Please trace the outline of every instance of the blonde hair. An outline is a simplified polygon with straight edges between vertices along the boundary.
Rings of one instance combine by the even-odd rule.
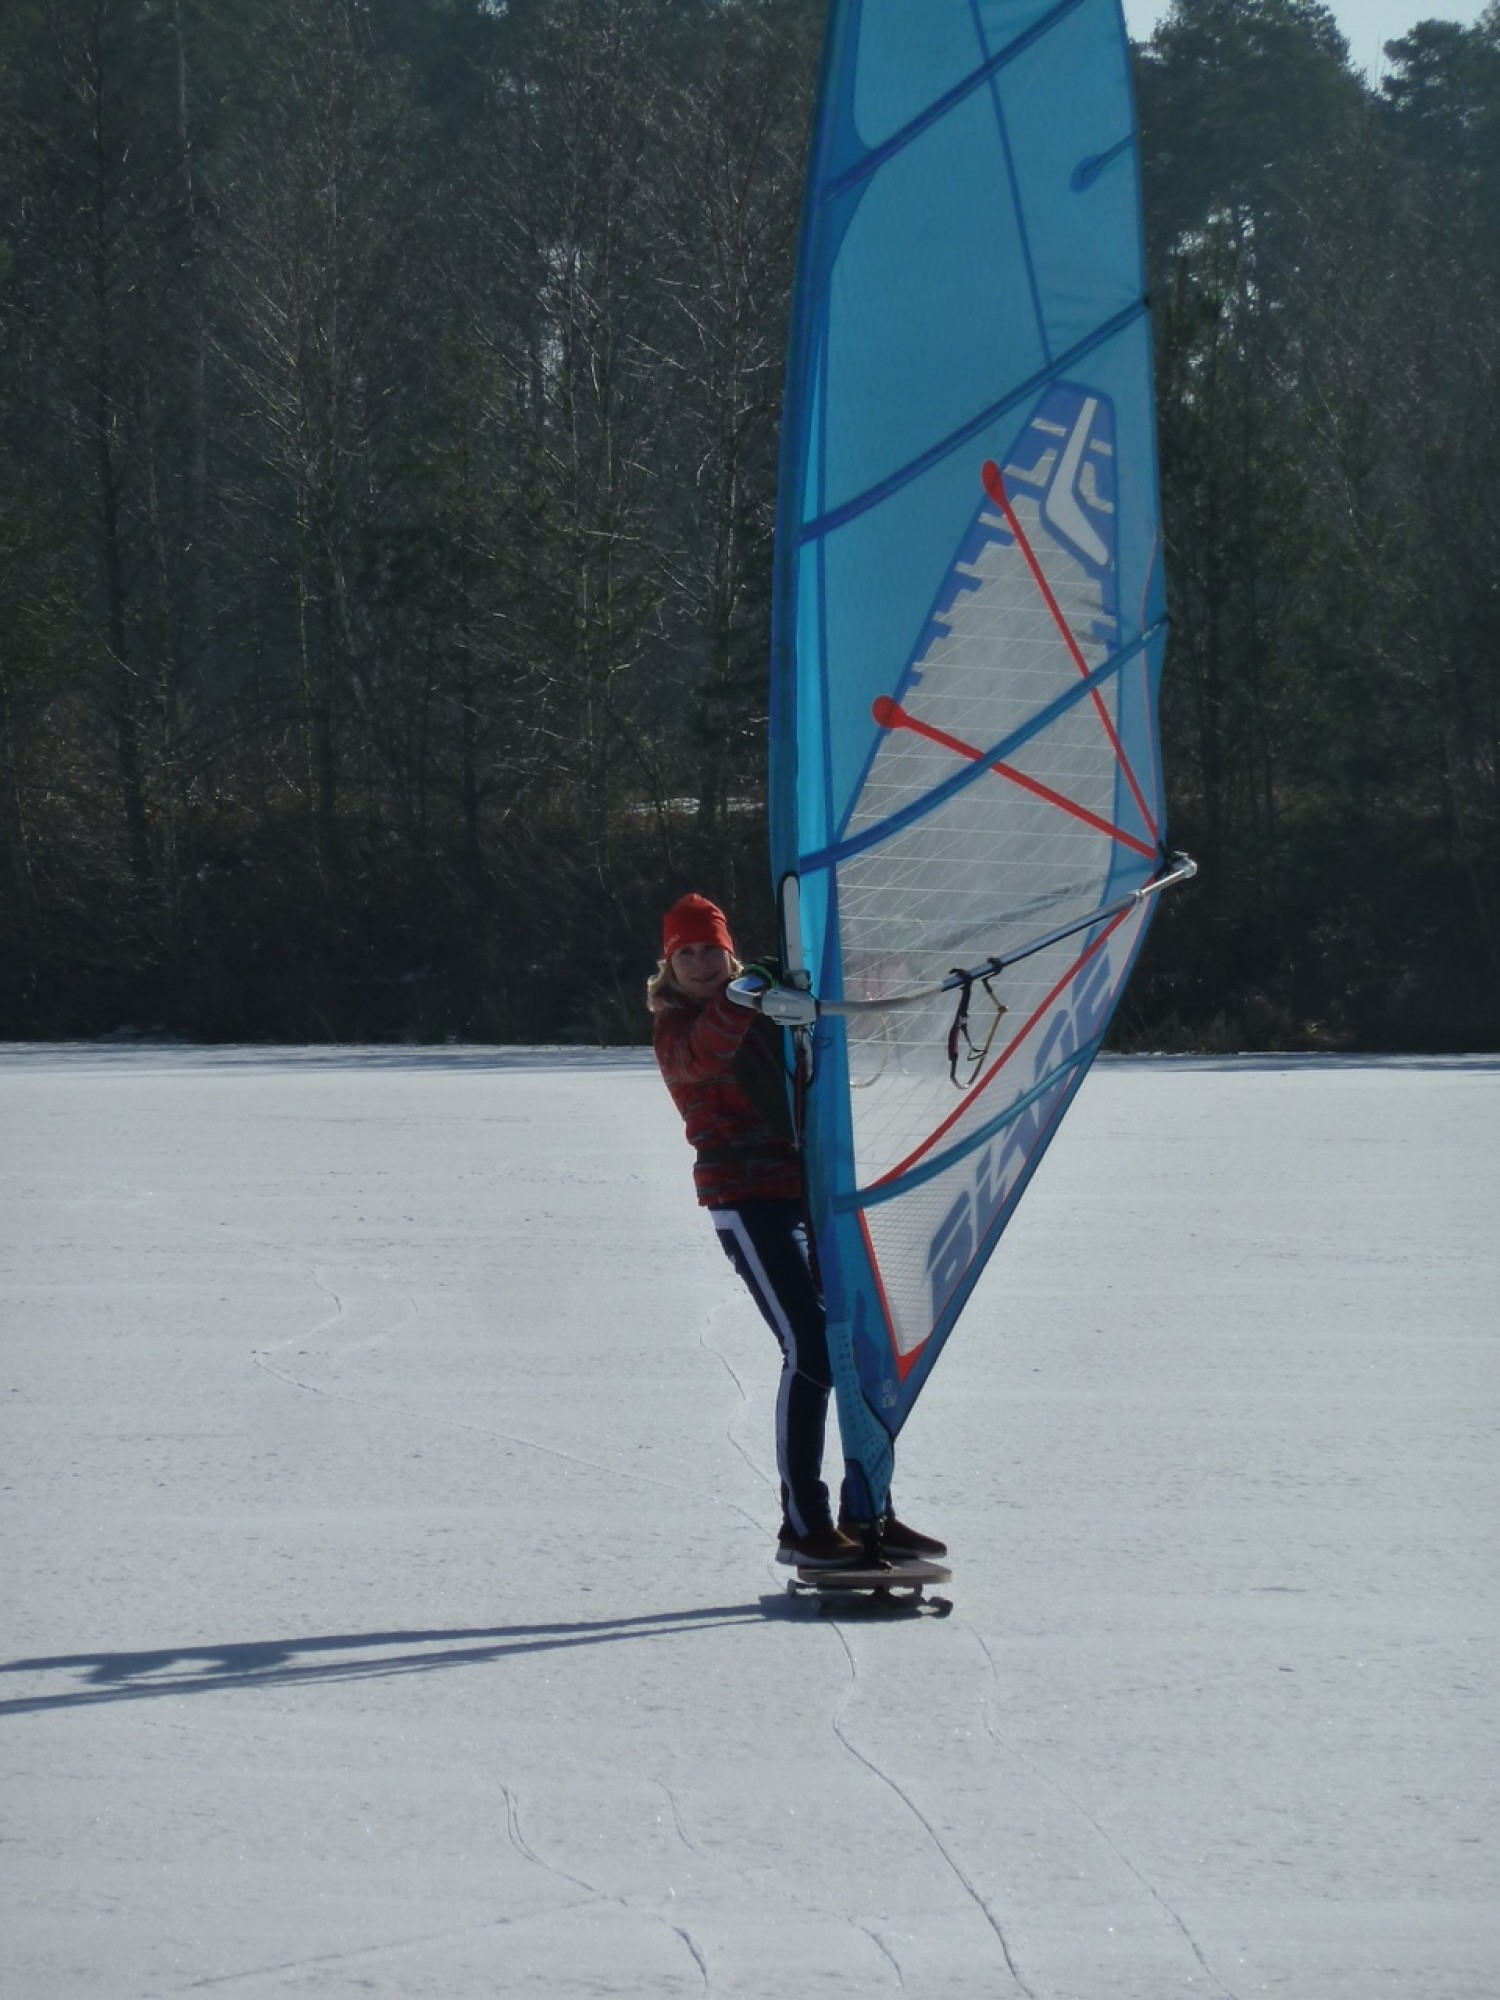
[[[646,1000],[649,1013],[656,1015],[675,1005],[691,1004],[690,999],[678,983],[672,970],[670,958],[662,957],[646,985]],[[738,977],[744,968],[740,961],[731,954],[730,961],[730,978]]]

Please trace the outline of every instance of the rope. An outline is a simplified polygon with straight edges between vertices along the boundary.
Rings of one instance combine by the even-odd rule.
[[[993,957],[988,962],[988,970],[952,967],[950,975],[959,981],[957,1009],[948,1036],[949,1077],[957,1089],[965,1091],[974,1085],[986,1060],[1002,1017],[1008,1010],[994,993],[991,982],[1003,968],[1002,961]],[[970,1031],[969,1018],[974,986],[978,983],[995,1011],[982,1043],[976,1043]],[[958,1071],[961,1060],[967,1067],[967,1074],[961,1078]]]

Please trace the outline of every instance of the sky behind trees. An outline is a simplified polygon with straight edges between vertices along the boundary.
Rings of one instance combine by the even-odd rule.
[[[1420,0],[1327,0],[1342,32],[1349,41],[1351,59],[1356,67],[1377,75],[1384,69],[1383,49],[1385,42],[1403,37],[1418,21],[1436,18],[1472,26],[1483,10],[1482,0],[1434,0],[1434,4],[1422,5]],[[1136,39],[1146,39],[1167,10],[1167,0],[1123,0],[1128,29]]]

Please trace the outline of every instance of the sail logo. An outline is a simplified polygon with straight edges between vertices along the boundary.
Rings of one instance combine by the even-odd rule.
[[[1078,1054],[1091,1048],[1107,1023],[1118,982],[1105,934],[1081,961],[1076,982],[1062,998],[1034,1049],[1030,1084],[1019,1093],[1024,1106],[975,1157],[969,1182],[948,1209],[931,1240],[925,1262],[930,1290],[932,1325],[936,1326],[958,1291],[975,1258],[1004,1213],[1019,1178],[1046,1135],[1061,1100],[1074,1082]]]
[[[1035,409],[1015,444],[1004,477],[1018,491],[1030,490],[1037,501],[1040,515],[1053,537],[1097,581],[1107,600],[1112,596],[1116,556],[1115,551],[1116,482],[1114,410],[1108,398],[1072,385],[1055,384]]]

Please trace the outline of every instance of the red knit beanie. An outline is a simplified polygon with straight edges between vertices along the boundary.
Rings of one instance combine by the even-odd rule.
[[[668,959],[685,946],[695,944],[721,945],[732,957],[736,951],[724,912],[704,896],[694,893],[681,898],[667,913],[663,921],[662,948],[664,957]]]

